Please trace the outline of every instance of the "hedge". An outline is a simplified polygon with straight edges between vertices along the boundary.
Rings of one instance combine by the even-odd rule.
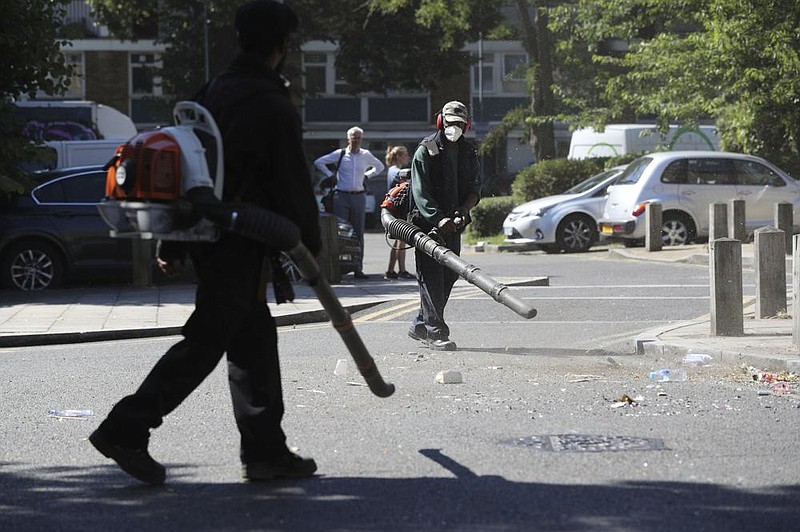
[[[472,222],[469,227],[472,234],[481,237],[487,237],[496,235],[502,231],[502,225],[506,217],[517,204],[512,196],[502,196],[500,197],[491,197],[483,198],[471,211]]]

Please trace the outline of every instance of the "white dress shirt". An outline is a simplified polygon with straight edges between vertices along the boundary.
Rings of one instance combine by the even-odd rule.
[[[349,148],[345,148],[345,153],[341,160],[338,171],[338,178],[336,189],[349,192],[364,191],[364,180],[381,173],[386,166],[368,150],[362,148],[356,153],[352,153]],[[334,173],[327,166],[337,164],[342,150],[338,149],[315,160],[314,166],[328,178]]]

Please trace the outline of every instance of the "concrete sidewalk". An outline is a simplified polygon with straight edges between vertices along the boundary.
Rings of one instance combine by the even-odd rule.
[[[743,364],[762,370],[776,372],[787,371],[800,374],[800,351],[793,343],[792,301],[789,296],[787,315],[781,318],[755,319],[754,300],[744,306],[744,335],[740,337],[714,337],[710,335],[711,329],[710,317],[706,315],[690,321],[678,322],[646,332],[633,340],[638,354],[671,359],[690,353],[707,354],[713,357],[715,361],[729,365],[739,366]],[[669,247],[657,252],[650,252],[643,248],[609,248],[609,257],[618,259],[684,263],[688,264],[709,265],[708,244],[695,244],[685,246]],[[742,268],[752,268],[754,259],[753,244],[742,244]],[[786,256],[786,273],[792,272],[792,256]]]
[[[191,284],[174,284],[141,289],[124,286],[83,287],[34,293],[3,292],[0,307],[0,347],[22,346],[156,336],[177,335],[193,309],[195,285]],[[792,319],[753,319],[752,307],[745,308],[744,337],[711,337],[709,317],[673,324],[653,330],[631,339],[639,354],[657,357],[673,357],[688,353],[710,354],[716,361],[734,365],[746,364],[765,371],[783,371],[800,372],[800,352],[792,342]],[[374,274],[368,281],[353,282],[350,276],[333,288],[342,303],[351,313],[383,302],[418,298],[416,281],[386,281]],[[271,310],[279,326],[326,321],[327,316],[310,288],[304,284],[295,284],[295,302],[280,305],[270,304]],[[609,248],[608,253],[611,259],[675,262],[691,264],[708,264],[707,244],[665,248],[658,252],[649,252],[642,248]],[[547,284],[547,278],[533,279],[497,279],[506,284]],[[752,268],[753,244],[743,244],[743,267]],[[787,257],[787,271],[791,271],[791,260]],[[459,280],[459,286],[470,287],[465,281]],[[464,255],[476,252],[467,248]]]

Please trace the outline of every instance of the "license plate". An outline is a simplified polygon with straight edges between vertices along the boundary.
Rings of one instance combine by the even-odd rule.
[[[601,225],[601,233],[605,235],[612,235],[613,233],[613,229],[611,225],[607,225],[603,224],[605,225]]]

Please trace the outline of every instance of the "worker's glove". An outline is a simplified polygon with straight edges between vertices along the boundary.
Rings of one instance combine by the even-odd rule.
[[[446,217],[441,219],[437,225],[438,231],[442,233],[449,234],[456,233],[458,230],[453,217]]]

